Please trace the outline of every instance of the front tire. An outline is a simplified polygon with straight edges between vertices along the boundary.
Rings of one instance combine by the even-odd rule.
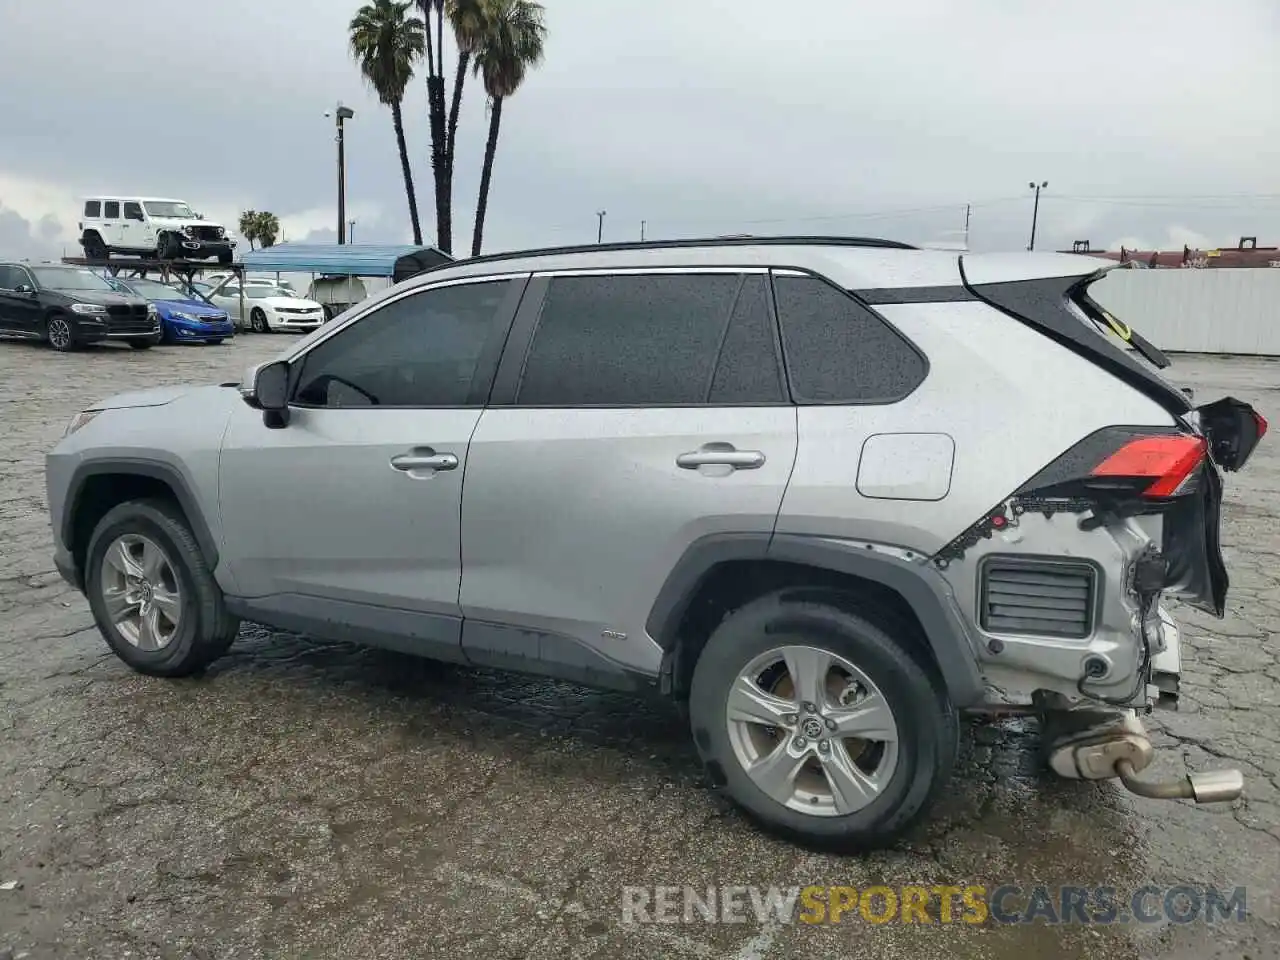
[[[44,338],[55,351],[62,352],[72,352],[79,346],[79,338],[74,319],[64,314],[53,314],[46,319],[45,324]]]
[[[233,255],[232,251],[222,251],[218,253],[217,260],[220,265],[230,265],[233,261]]]
[[[260,308],[255,307],[251,312],[250,322],[251,328],[254,332],[265,333],[270,333],[271,329],[268,320],[264,311]]]
[[[147,338],[145,339],[134,339],[129,341],[130,346],[136,350],[146,350],[160,342],[154,338]]]
[[[856,596],[794,588],[759,598],[729,615],[711,635],[695,666],[688,707],[695,743],[711,777],[746,814],[769,831],[810,848],[836,852],[858,852],[891,845],[925,814],[951,773],[958,747],[958,717],[926,669],[907,652],[910,637],[895,638],[860,611]]]
[[[128,501],[111,509],[98,524],[89,543],[86,564],[86,591],[97,626],[114,653],[137,672],[153,676],[178,677],[194,674],[224,654],[236,636],[240,622],[228,612],[222,594],[184,517],[175,505],[163,500]]]
[[[109,251],[101,236],[95,232],[85,234],[82,238],[82,245],[86,258],[92,260],[106,260],[109,255]]]

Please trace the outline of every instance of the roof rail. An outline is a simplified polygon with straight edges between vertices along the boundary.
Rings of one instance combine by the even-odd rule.
[[[735,235],[724,237],[614,242],[561,246],[509,251],[462,259],[424,270],[419,275],[446,268],[475,263],[484,263],[515,259],[580,253],[643,250],[654,250],[728,246],[780,245],[785,246],[836,246],[912,250],[918,248],[902,242],[879,238],[827,236],[766,236]]]

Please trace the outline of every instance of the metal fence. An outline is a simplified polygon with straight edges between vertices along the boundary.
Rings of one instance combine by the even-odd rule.
[[[1132,326],[1155,345],[1168,351],[1280,356],[1280,269],[1217,269],[1114,270],[1091,288],[1090,295],[1118,318]]]

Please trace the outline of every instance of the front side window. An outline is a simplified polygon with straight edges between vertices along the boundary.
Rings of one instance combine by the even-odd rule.
[[[656,406],[782,402],[783,398],[774,343],[773,320],[767,301],[767,277],[724,273],[559,276],[551,279],[525,363],[515,403],[522,406]]]
[[[104,205],[103,215],[104,219],[115,219],[120,217],[120,205],[118,201],[104,201]]]
[[[293,402],[308,407],[455,407],[472,405],[471,390],[482,353],[496,335],[496,319],[516,280],[503,280],[449,286],[410,295],[381,306],[310,350],[302,360]]]
[[[799,403],[891,403],[906,397],[926,377],[927,363],[918,351],[873,311],[818,277],[775,275],[774,284],[784,353],[794,399]]]
[[[98,218],[101,214],[101,201],[94,200],[85,202],[84,216],[87,218]]]
[[[125,202],[123,206],[124,216],[127,219],[139,221],[143,221],[142,204],[135,202]]]

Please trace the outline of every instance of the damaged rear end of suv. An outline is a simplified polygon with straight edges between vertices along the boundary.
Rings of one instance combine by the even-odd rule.
[[[1242,470],[1267,428],[1266,420],[1248,404],[1228,396],[1200,406],[1157,372],[1170,366],[1169,358],[1097,302],[1090,292],[1106,272],[1078,256],[1055,259],[1048,275],[1032,275],[1008,257],[964,256],[960,264],[965,293],[1111,375],[1115,389],[1140,394],[1155,415],[1129,419],[1118,409],[1116,422],[1088,430],[1014,490],[992,502],[991,509],[931,559],[959,596],[975,598],[971,615],[991,704],[1034,710],[1041,718],[1050,767],[1064,777],[1095,780],[1118,777],[1130,791],[1147,797],[1191,799],[1199,803],[1234,800],[1244,789],[1240,772],[1224,769],[1163,783],[1148,783],[1137,776],[1154,756],[1139,716],[1155,707],[1176,707],[1181,663],[1180,632],[1164,601],[1178,601],[1220,618],[1225,614],[1229,579],[1219,543],[1224,473]],[[1060,415],[1070,421],[1075,397],[1062,391]],[[1046,370],[1046,389],[1062,388]]]

